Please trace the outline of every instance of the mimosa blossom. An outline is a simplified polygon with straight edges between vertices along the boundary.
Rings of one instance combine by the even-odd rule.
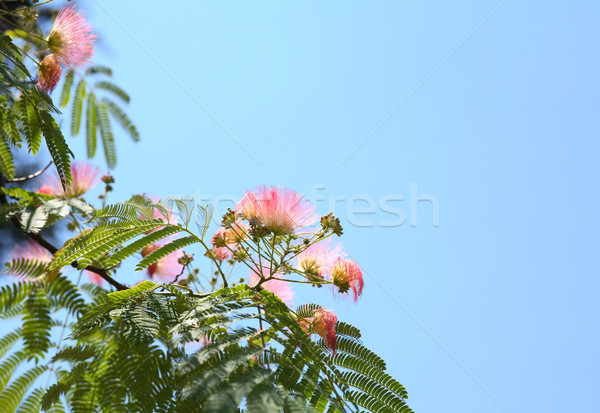
[[[86,19],[83,13],[77,11],[74,5],[70,4],[62,8],[54,21],[48,40],[48,47],[62,65],[70,67],[72,69],[82,66],[87,63],[94,53],[94,43],[97,37],[93,32],[93,28]]]
[[[334,241],[330,238],[328,238],[312,245],[297,256],[296,261],[297,266],[303,271],[308,273],[317,275],[321,278],[330,278],[331,272],[334,265],[340,258],[344,258],[346,254],[342,246]]]
[[[271,187],[263,186],[252,192],[247,192],[243,198],[236,204],[235,214],[242,214],[244,218],[249,220],[255,218],[268,230],[278,235],[289,235],[302,228],[306,227],[315,223],[319,218],[315,211],[315,207],[294,191],[286,188]]]
[[[31,259],[35,260],[39,262],[51,262],[52,254],[47,250],[35,242],[28,240],[18,244],[14,247],[10,253],[10,257],[13,259]]]
[[[285,303],[289,306],[293,306],[294,292],[289,282],[274,279],[268,281],[261,284],[261,287],[271,292],[281,299]],[[248,285],[252,287],[256,286],[260,280],[260,276],[254,272],[249,276]],[[269,269],[265,268],[263,271],[263,276],[268,278],[269,274]]]
[[[81,196],[96,185],[98,181],[97,177],[100,169],[96,166],[86,162],[73,162],[71,165],[72,182],[64,192],[58,175],[55,173],[53,177],[47,178],[45,184],[36,192],[57,196],[62,196],[70,198]]]
[[[315,312],[312,320],[312,324],[315,332],[322,338],[324,342],[333,352],[335,355],[337,347],[335,327],[337,322],[337,316],[327,309],[321,308]]]
[[[362,294],[364,283],[362,272],[359,266],[354,260],[344,259],[339,259],[333,267],[331,275],[331,280],[341,294],[345,294],[352,290],[355,303]]]
[[[39,88],[48,93],[51,93],[54,89],[59,81],[61,76],[62,70],[58,61],[57,57],[53,54],[49,54],[43,59],[38,68],[38,75],[39,79],[37,85]]]

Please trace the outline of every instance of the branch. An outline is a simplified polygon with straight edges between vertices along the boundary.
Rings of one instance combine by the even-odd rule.
[[[105,269],[93,266],[88,266],[84,269],[97,274],[118,290],[125,290],[129,288],[115,280],[107,273]],[[38,234],[31,233],[27,233],[28,236],[44,248],[53,254],[54,254],[59,250]],[[19,228],[19,224],[17,219],[14,217],[11,219],[18,229]],[[74,260],[71,264],[72,267],[78,268],[78,262]]]
[[[92,266],[88,266],[84,269],[97,274],[118,290],[125,290],[129,288],[122,284],[121,284],[112,278],[104,269]],[[30,233],[26,233],[29,237],[54,255],[58,250],[58,249],[38,234]],[[21,230],[21,226],[19,220],[13,216],[11,221],[17,229]],[[0,193],[0,204],[8,204],[8,202],[5,194]],[[0,174],[0,186],[4,186],[5,178]],[[71,262],[71,267],[78,268],[78,262],[76,261]]]
[[[31,174],[24,177],[21,177],[15,178],[11,180],[6,180],[7,184],[8,183],[22,182],[30,180],[40,175],[46,171],[52,164],[52,161],[42,169],[36,172]]]

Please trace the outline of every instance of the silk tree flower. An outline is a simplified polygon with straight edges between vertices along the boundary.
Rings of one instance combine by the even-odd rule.
[[[293,306],[294,295],[294,291],[291,286],[289,282],[274,279],[268,281],[261,284],[261,287],[271,292],[281,299],[284,303],[290,307]],[[249,277],[248,284],[250,287],[254,287],[259,283],[260,279],[259,275],[253,271]],[[264,277],[269,277],[269,268],[264,268],[262,272]],[[275,274],[276,276],[279,274]]]
[[[82,195],[99,183],[97,178],[99,171],[98,167],[87,162],[73,162],[71,165],[71,169],[72,181],[65,191],[62,187],[60,180],[57,174],[52,177],[47,179],[46,182],[37,192],[56,196],[63,196],[68,198],[77,197]]]
[[[352,291],[355,303],[362,294],[364,283],[362,272],[359,266],[354,260],[346,259],[339,259],[335,264],[331,272],[331,280],[341,294],[347,294],[351,289]]]
[[[28,259],[35,260],[39,262],[49,263],[52,259],[52,255],[49,251],[42,247],[37,243],[30,240],[26,240],[24,242],[16,244],[9,254],[12,259]]]
[[[341,244],[334,242],[331,237],[310,246],[296,257],[296,266],[310,275],[316,275],[321,278],[330,278],[332,268],[339,259],[344,258],[346,254]]]
[[[315,331],[323,340],[326,345],[332,350],[334,355],[335,355],[337,347],[335,327],[337,322],[337,316],[327,309],[321,308],[315,312],[312,321],[312,325]]]
[[[184,255],[184,251],[178,250],[163,257],[147,267],[146,272],[149,278],[152,279],[155,277],[163,281],[168,282],[174,281],[174,279],[181,273],[183,265],[179,263],[179,259]],[[162,244],[154,243],[145,247],[142,251],[142,256],[145,257],[162,246]]]
[[[94,43],[97,37],[93,32],[93,28],[86,19],[82,12],[78,12],[73,4],[64,7],[60,10],[53,24],[48,40],[48,47],[55,56],[59,63],[72,69],[83,66],[90,60],[94,53]]]
[[[50,262],[52,257],[51,253],[33,241],[28,240],[17,244],[11,251],[9,255],[12,260],[26,259],[27,260],[34,260],[40,263],[46,264]],[[23,276],[23,274],[17,271],[13,271],[12,269],[7,269],[6,272],[14,276]],[[42,274],[41,276],[33,278],[28,278],[29,281],[40,281],[46,274]]]
[[[37,85],[40,89],[50,94],[55,88],[60,79],[62,71],[59,62],[55,54],[49,54],[43,59],[38,68],[38,75],[39,79]]]
[[[223,261],[229,258],[230,254],[230,250],[235,250],[243,240],[247,238],[248,230],[248,224],[238,220],[230,227],[228,228],[223,227],[217,230],[210,240],[213,247],[213,252],[217,260]]]
[[[236,214],[242,214],[244,218],[250,220],[254,218],[258,220],[266,229],[278,235],[289,235],[302,228],[306,227],[315,223],[319,218],[315,211],[315,207],[305,200],[301,195],[294,191],[287,188],[263,186],[254,191],[247,192],[241,200],[236,204]]]

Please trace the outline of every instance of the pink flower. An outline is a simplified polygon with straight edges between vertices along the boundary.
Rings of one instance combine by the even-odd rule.
[[[52,254],[47,250],[35,242],[28,240],[23,242],[16,245],[11,251],[10,256],[14,259],[30,259],[35,260],[39,262],[51,262]]]
[[[85,271],[88,277],[90,282],[99,286],[102,286],[103,284],[104,279],[99,275],[93,272],[89,271]]]
[[[81,66],[88,62],[93,55],[94,51],[94,43],[97,37],[93,32],[92,27],[81,12],[77,12],[74,5],[67,5],[60,10],[53,24],[52,29],[48,38],[48,47],[60,63],[73,69]]]
[[[235,250],[243,240],[247,238],[248,228],[248,224],[238,220],[229,228],[223,227],[217,230],[211,239],[211,243],[213,246],[213,251],[217,260],[223,261],[229,258],[230,250]]]
[[[291,287],[289,282],[274,279],[268,281],[261,284],[261,287],[271,292],[281,299],[285,303],[289,306],[293,306],[294,292]],[[259,283],[260,279],[259,275],[255,272],[252,272],[250,276],[249,275],[248,285],[252,287],[257,285]],[[269,277],[269,268],[264,268],[262,272],[264,277]],[[275,274],[276,276],[279,274]]]
[[[52,195],[52,196],[55,195],[55,191],[54,190],[51,186],[44,184],[38,189],[37,193],[41,194]]]
[[[149,278],[157,277],[159,279],[166,282],[171,282],[181,273],[182,265],[178,262],[184,253],[180,249],[169,254],[158,260],[146,268],[147,274]],[[163,245],[155,243],[147,246],[142,250],[142,256],[146,257],[148,255],[152,252],[160,248]]]
[[[9,255],[13,261],[21,259],[29,260],[33,260],[39,263],[50,263],[52,256],[52,254],[38,244],[29,240],[17,244],[12,250]],[[5,271],[14,276],[20,277],[24,276],[22,272],[13,270],[11,267]],[[40,276],[33,278],[29,277],[29,281],[37,281],[43,278],[45,273]]]
[[[331,273],[331,280],[341,294],[345,294],[351,289],[355,303],[362,294],[364,283],[363,276],[359,266],[354,260],[344,259],[339,259],[334,266]]]
[[[39,88],[48,93],[51,93],[54,89],[59,81],[62,71],[57,58],[55,54],[49,54],[43,59],[38,68],[38,75],[39,79],[37,85]]]
[[[294,233],[297,230],[313,224],[318,220],[318,216],[315,212],[315,207],[305,200],[296,192],[286,188],[269,187],[262,186],[255,191],[246,193],[244,197],[236,204],[236,214],[242,214],[244,218],[249,220],[255,218],[270,231],[278,235],[286,235]]]
[[[330,278],[330,274],[333,267],[337,260],[346,256],[346,254],[343,248],[340,244],[334,242],[330,237],[326,239],[314,244],[299,254],[296,258],[297,266],[303,271],[310,274],[317,275],[321,278]]]
[[[65,191],[63,189],[57,174],[55,173],[54,177],[47,178],[45,184],[36,192],[58,196],[62,196],[70,198],[77,197],[82,195],[95,186],[98,182],[97,176],[99,171],[98,167],[87,162],[73,162],[71,165],[71,169],[72,181]]]
[[[312,324],[315,331],[323,340],[326,345],[332,350],[334,355],[335,355],[337,347],[335,327],[337,322],[337,316],[328,310],[323,308],[321,308],[315,312],[313,317]]]

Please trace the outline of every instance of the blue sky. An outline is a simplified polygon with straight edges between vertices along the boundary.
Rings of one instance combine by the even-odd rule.
[[[308,195],[317,191],[319,213],[326,214],[333,202],[344,227],[343,243],[365,271],[366,291],[357,305],[331,299],[329,291],[299,290],[296,302],[319,301],[334,309],[340,317],[362,329],[365,343],[386,359],[390,373],[406,386],[415,412],[530,412],[593,411],[600,382],[598,274],[598,245],[599,83],[600,4],[589,1],[520,1],[230,2],[147,2],[137,5],[115,1],[81,2],[102,38],[96,62],[112,66],[116,79],[133,96],[129,112],[141,131],[142,141],[136,145],[120,132],[117,137],[119,164],[114,172],[117,182],[112,201],[120,201],[141,190],[162,196],[190,194],[214,199],[236,197],[260,184],[283,184]],[[418,222],[411,226],[411,205],[419,196],[438,201],[437,209],[428,201],[418,202]],[[83,140],[72,141],[77,155],[84,157]]]

